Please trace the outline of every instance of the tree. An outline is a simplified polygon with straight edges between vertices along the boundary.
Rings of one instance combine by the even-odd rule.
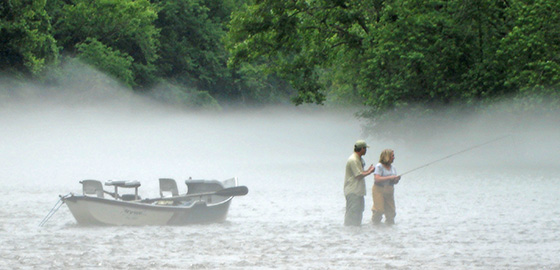
[[[475,0],[464,1],[456,0],[451,1],[385,0],[349,1],[326,0],[306,1],[282,1],[265,0],[254,2],[244,11],[233,14],[228,41],[228,48],[232,54],[231,65],[235,66],[241,63],[266,63],[269,71],[286,79],[298,90],[298,96],[293,99],[296,104],[309,102],[323,103],[326,89],[341,88],[346,93],[354,89],[370,109],[372,118],[386,111],[417,103],[435,105],[457,103],[469,103],[484,99],[515,93],[515,89],[503,87],[507,76],[505,64],[499,62],[496,55],[502,38],[510,31],[512,18],[509,14],[509,1]]]
[[[349,48],[359,49],[362,35],[366,33],[363,16],[354,9],[349,9],[348,6],[360,7],[368,5],[371,1],[362,4],[361,1],[350,1],[350,6],[342,1],[283,1],[266,0],[255,2],[246,9],[233,14],[228,35],[228,48],[231,53],[230,66],[236,68],[243,62],[263,64],[267,66],[267,72],[276,74],[290,83],[299,93],[293,100],[296,104],[307,103],[316,103],[320,104],[325,100],[324,87],[319,81],[321,70],[326,67],[330,67],[338,52],[344,53],[345,49]]]
[[[76,49],[80,47],[83,49],[89,46],[101,44],[111,51],[113,57],[119,57],[118,61],[127,61],[129,55],[133,60],[130,68],[134,78],[134,82],[126,81],[129,85],[141,88],[149,86],[156,81],[156,68],[154,64],[158,56],[158,30],[154,25],[157,15],[157,9],[147,0],[99,0],[95,1],[79,0],[69,0],[68,3],[61,3],[60,14],[54,20],[55,36],[65,52],[76,55],[82,53]],[[94,63],[100,64],[99,68],[107,65],[95,60]],[[92,58],[92,54],[88,58]]]
[[[129,55],[113,49],[105,45],[93,38],[87,38],[85,41],[76,45],[76,49],[81,60],[101,70],[115,78],[126,85],[134,85],[134,75],[131,68],[134,59]]]
[[[521,96],[535,96],[541,101],[545,100],[558,102],[560,94],[560,3],[556,1],[533,0],[535,1],[520,1],[513,5],[516,19],[514,27],[502,41],[499,53],[500,60],[506,63],[506,71],[509,75],[505,83],[509,87],[521,89]]]
[[[507,32],[505,13],[505,8],[500,2],[483,0],[461,1],[435,1],[398,1],[394,4],[385,6],[383,15],[369,39],[370,45],[365,56],[370,62],[363,67],[366,80],[360,87],[362,95],[367,98],[367,103],[372,109],[373,113],[380,113],[386,110],[412,104],[443,105],[457,103],[467,103],[481,99],[503,95],[504,67],[496,64],[496,53],[500,40]]]
[[[165,0],[167,1],[154,1],[160,8],[158,19],[154,23],[161,30],[160,43],[160,57],[157,63],[161,77],[171,79],[184,85],[205,90],[214,90],[220,79],[228,76],[226,65],[227,54],[221,43],[221,39],[225,34],[225,24],[230,12],[227,0],[221,6],[211,1]]]
[[[56,42],[52,34],[52,27],[50,23],[50,18],[45,9],[46,0],[27,1],[25,0],[13,0],[0,2],[0,72],[20,73],[34,76],[38,76],[45,68],[50,63],[56,63],[58,58],[58,51],[56,46]]]

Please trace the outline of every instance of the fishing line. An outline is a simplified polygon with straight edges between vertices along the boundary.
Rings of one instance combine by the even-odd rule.
[[[401,176],[417,170],[428,166],[454,156],[474,149],[491,143],[505,138],[511,135],[512,134],[508,134],[485,142],[477,145],[475,145],[460,151],[449,155],[439,159],[433,161],[413,169],[399,175]]]

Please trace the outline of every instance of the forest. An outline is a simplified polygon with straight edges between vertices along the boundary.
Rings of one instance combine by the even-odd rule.
[[[477,106],[507,99],[531,100],[518,109],[528,109],[544,102],[558,108],[560,97],[560,2],[545,0],[105,0],[3,0],[0,5],[0,78],[11,81],[0,88],[0,98],[20,97],[26,93],[18,93],[18,83],[31,81],[38,85],[56,88],[68,74],[60,67],[69,63],[83,63],[110,76],[130,91],[180,106],[216,108],[223,104],[254,106],[289,103],[299,105],[305,103],[364,108],[362,115],[373,120],[385,114],[421,105],[421,113],[429,113],[436,108],[457,104],[467,110],[476,110]]]

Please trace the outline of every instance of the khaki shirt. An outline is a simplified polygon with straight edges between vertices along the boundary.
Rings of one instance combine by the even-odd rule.
[[[345,196],[349,194],[355,194],[361,196],[366,196],[366,190],[365,177],[356,178],[364,171],[365,161],[355,152],[354,152],[348,159],[346,166],[345,178],[344,185],[344,194]]]

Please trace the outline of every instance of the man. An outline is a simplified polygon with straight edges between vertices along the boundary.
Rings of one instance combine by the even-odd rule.
[[[354,153],[349,157],[346,165],[346,169],[344,185],[344,194],[346,198],[346,209],[344,225],[347,226],[360,226],[362,220],[364,208],[364,197],[366,193],[365,177],[373,173],[375,168],[371,165],[365,172],[364,169],[365,163],[362,157],[366,154],[368,146],[364,140],[358,140],[354,146]]]

